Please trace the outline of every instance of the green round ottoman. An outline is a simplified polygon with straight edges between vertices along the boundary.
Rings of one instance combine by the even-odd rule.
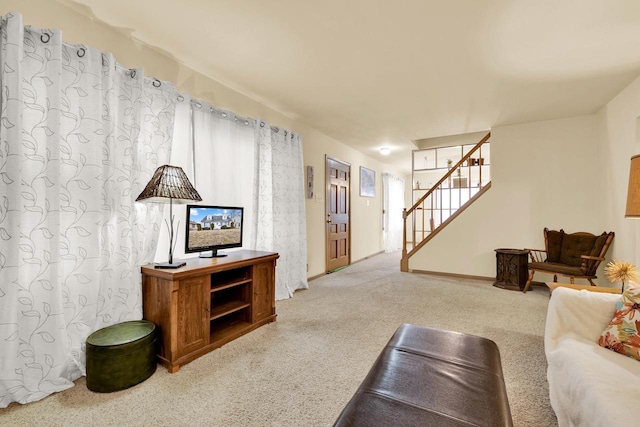
[[[97,392],[112,392],[126,389],[147,379],[155,372],[157,365],[156,361],[157,329],[154,323],[144,320],[135,320],[112,325],[93,332],[86,340],[86,382],[88,389]]]

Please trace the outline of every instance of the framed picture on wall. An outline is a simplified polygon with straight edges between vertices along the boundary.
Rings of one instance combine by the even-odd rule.
[[[361,166],[360,169],[360,196],[365,197],[375,197],[375,171]]]

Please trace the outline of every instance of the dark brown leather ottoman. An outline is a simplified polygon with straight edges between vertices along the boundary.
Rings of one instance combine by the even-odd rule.
[[[490,339],[449,331],[405,324],[398,329],[380,355],[361,385],[335,422],[335,426],[513,426],[504,382],[498,346]]]
[[[154,323],[146,320],[138,320],[119,323],[95,331],[86,339],[86,384],[88,389],[97,392],[107,393],[126,389],[147,379],[155,372],[157,366],[156,359],[156,349],[158,332]]]

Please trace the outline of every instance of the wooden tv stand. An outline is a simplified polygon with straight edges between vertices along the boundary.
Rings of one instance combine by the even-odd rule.
[[[158,359],[172,373],[177,372],[181,366],[265,324],[276,320],[275,303],[275,266],[279,255],[275,253],[245,250],[229,252],[225,258],[195,258],[185,259],[186,265],[177,269],[155,269],[153,264],[141,266],[144,318],[156,324],[160,328],[161,340],[158,350]]]

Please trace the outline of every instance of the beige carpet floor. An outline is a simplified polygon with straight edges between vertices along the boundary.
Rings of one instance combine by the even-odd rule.
[[[13,404],[0,412],[0,425],[25,426],[293,426],[330,426],[361,382],[381,350],[397,327],[404,322],[453,330],[488,337],[499,345],[511,408],[515,426],[555,426],[557,422],[549,403],[543,340],[544,325],[549,294],[547,289],[539,288],[526,294],[492,287],[492,282],[399,272],[399,253],[378,255],[311,282],[309,290],[296,292],[294,298],[277,302],[278,321],[262,327],[186,365],[173,375],[160,365],[155,374],[143,383],[123,391],[106,394],[93,393],[87,389],[84,377],[78,380],[75,387],[28,405]]]

